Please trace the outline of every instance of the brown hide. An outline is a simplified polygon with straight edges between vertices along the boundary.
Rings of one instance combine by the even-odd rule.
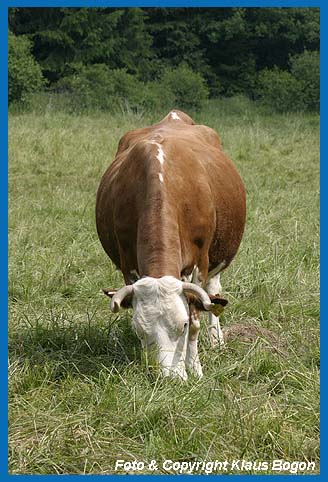
[[[131,271],[136,270],[140,275],[158,278],[168,274],[178,278],[190,274],[196,265],[200,269],[201,280],[205,283],[208,272],[219,266],[227,267],[237,252],[244,230],[246,207],[245,190],[241,179],[231,160],[222,152],[219,138],[213,129],[194,123],[192,119],[181,111],[172,111],[160,122],[150,127],[129,132],[121,138],[115,159],[103,176],[97,193],[96,219],[99,238],[107,254],[123,273],[126,283],[131,283]],[[163,165],[158,160],[159,145],[165,155]],[[161,183],[159,177],[160,172],[163,177]]]

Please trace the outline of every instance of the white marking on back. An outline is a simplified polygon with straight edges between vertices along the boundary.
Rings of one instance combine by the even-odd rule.
[[[157,156],[156,156],[158,161],[160,162],[161,166],[163,166],[165,158],[164,152],[161,145],[157,142],[154,140],[152,139],[148,142],[150,143],[157,146],[158,149]]]
[[[148,141],[150,142],[150,143],[157,146],[158,150],[156,157],[160,164],[160,171],[158,175],[159,177],[160,182],[162,183],[164,182],[163,175],[163,168],[165,157],[164,152],[162,146],[154,139],[152,139]]]
[[[161,146],[162,145],[157,144],[158,148],[158,151],[157,158],[159,161],[161,165],[162,167],[164,163],[164,158],[165,158],[163,150]]]
[[[172,113],[171,111],[171,118],[175,120],[181,120],[177,113],[173,111]]]

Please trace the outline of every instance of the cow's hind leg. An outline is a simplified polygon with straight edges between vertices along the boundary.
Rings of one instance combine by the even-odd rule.
[[[222,330],[220,324],[219,317],[210,312],[209,315],[209,333],[210,341],[212,346],[219,345],[222,347],[224,346],[224,339]],[[207,280],[208,281],[205,287],[206,292],[210,295],[214,295],[221,294],[222,288],[220,281],[220,273]]]

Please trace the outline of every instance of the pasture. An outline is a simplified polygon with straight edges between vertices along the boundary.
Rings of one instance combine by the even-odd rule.
[[[14,474],[113,474],[116,460],[142,461],[147,465],[141,473],[150,473],[147,463],[156,459],[159,474],[175,472],[168,465],[162,466],[164,460],[195,462],[244,460],[258,463],[240,472],[238,466],[228,468],[228,473],[256,473],[260,462],[268,461],[268,468],[261,473],[273,473],[271,462],[276,459],[291,461],[316,461],[315,473],[319,472],[319,120],[316,114],[268,115],[241,98],[211,102],[203,111],[193,115],[197,123],[204,123],[216,129],[221,138],[224,150],[236,163],[247,188],[248,206],[246,231],[237,257],[222,277],[223,290],[229,301],[221,322],[225,330],[241,324],[222,351],[210,347],[204,320],[198,347],[205,377],[200,380],[190,377],[187,383],[161,379],[148,365],[130,325],[131,312],[123,311],[115,315],[109,311],[107,298],[99,293],[102,287],[121,287],[123,277],[114,269],[101,247],[95,228],[95,195],[102,174],[114,156],[120,136],[127,131],[159,120],[163,116],[97,113],[74,115],[49,108],[44,112],[11,113],[9,124],[9,471]],[[251,339],[241,334],[249,326],[270,330],[257,333]]]

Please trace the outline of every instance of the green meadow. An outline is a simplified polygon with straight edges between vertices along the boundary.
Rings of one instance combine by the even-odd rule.
[[[315,468],[301,473],[319,473],[319,116],[315,114],[271,114],[241,98],[211,101],[198,113],[187,112],[199,123],[214,127],[221,138],[224,151],[235,161],[247,188],[247,226],[238,255],[222,277],[222,286],[229,303],[221,320],[227,337],[226,349],[210,347],[204,316],[198,348],[205,376],[200,380],[190,376],[187,382],[164,380],[147,364],[131,326],[131,311],[111,314],[106,296],[100,294],[101,287],[122,287],[123,280],[120,272],[116,271],[100,245],[95,228],[95,196],[102,174],[113,159],[119,139],[126,131],[156,122],[166,114],[92,112],[75,114],[52,108],[11,113],[9,120],[9,471],[13,474],[101,474],[126,473],[126,468],[115,469],[116,460],[141,461],[146,467],[139,473],[150,473],[149,463],[156,459],[159,474],[176,472],[163,461],[199,462],[244,460],[254,465],[229,466],[226,473],[283,473],[272,470],[273,460],[307,462],[315,462]],[[256,469],[265,460],[269,466],[262,472]],[[286,464],[284,473],[291,473]]]

